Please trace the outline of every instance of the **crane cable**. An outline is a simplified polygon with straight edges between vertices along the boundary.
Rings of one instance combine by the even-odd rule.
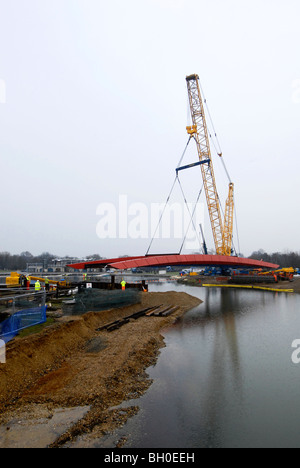
[[[151,248],[158,229],[160,225],[167,206],[169,202],[171,196],[173,192],[175,186],[178,179],[178,173],[177,173],[170,192],[168,196],[163,210],[161,214],[156,228],[153,236],[151,240],[150,244],[146,253],[146,257],[148,255]],[[190,136],[187,143],[183,153],[177,166],[177,167],[181,167],[180,166],[187,150],[187,148],[190,142],[192,137]]]
[[[176,176],[170,192],[166,201],[164,208],[162,212],[153,236],[151,240],[150,244],[146,253],[146,257],[148,255],[153,243],[155,237],[158,229],[160,225],[164,214],[175,186],[175,185],[177,181],[177,176]]]
[[[201,241],[194,223],[194,217],[196,209],[198,203],[204,186],[204,183],[203,183],[198,195],[192,214],[190,211],[180,180],[177,174],[178,181],[182,192],[182,193],[188,212],[190,216],[190,221],[183,240],[179,253],[180,255],[181,253],[183,248],[186,240],[187,235],[189,231],[191,224],[193,224],[194,229],[198,239],[200,247],[201,247]]]
[[[200,198],[204,185],[204,183],[203,183],[198,195],[192,214],[190,211],[182,185],[179,178],[178,172],[177,171],[176,179],[174,183],[175,186],[176,181],[178,181],[187,209],[188,212],[190,216],[190,221],[181,246],[179,252],[180,255],[181,253],[183,248],[186,240],[187,235],[189,231],[191,224],[192,223],[199,242],[200,247],[201,246],[201,242],[193,219],[195,214],[196,208]],[[188,146],[192,138],[195,138],[191,135],[190,135],[184,151],[180,160],[177,166],[178,169],[180,167],[186,152]]]
[[[214,147],[217,153],[221,160],[224,169],[230,184],[232,181],[224,161],[223,154],[219,140],[213,123],[212,119],[204,93],[199,79],[199,84],[204,101],[210,121],[218,147],[217,149],[216,145],[210,133],[209,135],[210,137]],[[238,246],[239,253],[241,252],[240,248],[240,244],[238,227],[237,218],[236,208],[235,197],[234,199],[234,205],[235,221]],[[222,207],[221,205],[222,213],[223,211]],[[234,244],[234,250],[236,251]],[[219,201],[220,203],[220,198]]]
[[[206,100],[201,84],[199,79],[199,84],[200,88],[204,101],[207,110],[207,114],[209,117],[210,123],[216,140],[216,144],[211,134],[210,132],[209,134],[210,138],[215,149],[222,162],[225,172],[229,181],[229,183],[232,183],[232,180],[230,176],[224,161],[223,154],[221,147],[215,128],[211,115],[207,102],[207,98]]]
[[[193,138],[192,135],[190,135],[187,143],[183,153],[179,162],[177,166],[178,169],[180,167],[183,160],[189,144],[192,138]]]

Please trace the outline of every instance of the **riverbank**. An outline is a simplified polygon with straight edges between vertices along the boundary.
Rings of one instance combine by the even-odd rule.
[[[187,286],[191,286],[200,287],[206,284],[210,284],[218,286],[222,285],[227,284],[227,278],[225,277],[220,278],[212,277],[194,276],[189,277],[185,277],[178,281],[179,284],[183,284]],[[272,292],[272,289],[283,290],[292,289],[294,293],[300,293],[300,277],[296,276],[298,277],[294,277],[293,281],[282,281],[273,284],[267,283],[252,284],[252,286],[256,286],[262,287],[266,289],[270,289]],[[230,285],[234,288],[234,283]],[[245,286],[251,286],[250,284]],[[241,285],[236,285],[239,287]]]
[[[124,424],[128,418],[138,411],[137,405],[122,409],[115,408],[124,401],[137,398],[147,390],[151,384],[145,370],[155,363],[164,344],[161,330],[170,325],[187,311],[199,304],[200,300],[185,293],[168,292],[166,293],[146,293],[141,295],[141,304],[97,313],[91,312],[79,317],[63,317],[38,334],[14,340],[7,345],[6,356],[6,364],[0,366],[0,448],[19,447],[57,447],[62,446],[82,434],[89,433],[98,438]],[[110,333],[106,331],[96,332],[97,329],[115,320],[120,319],[141,309],[159,305],[175,305],[180,308],[173,314],[167,317],[141,317]]]

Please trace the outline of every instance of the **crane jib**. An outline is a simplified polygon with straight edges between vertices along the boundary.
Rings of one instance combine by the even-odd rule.
[[[189,165],[183,166],[176,169],[176,173],[178,174],[178,172],[183,170],[197,166],[204,164],[210,164],[210,159],[206,159],[206,160],[199,161],[195,163],[193,163]]]
[[[224,220],[222,217],[220,203],[215,179],[212,159],[209,165],[209,170],[206,171],[204,166],[202,166],[202,176],[211,225],[216,251],[218,255],[230,256],[232,251],[233,216],[234,214],[234,198],[233,194],[234,188],[232,183],[230,183],[228,197],[226,201],[226,206],[224,216]],[[189,135],[195,139],[200,163],[203,162],[203,156],[210,157],[210,148],[209,133],[206,121],[203,100],[201,94],[199,79],[198,75],[194,74],[186,77],[190,110],[191,112],[192,126],[186,127]]]

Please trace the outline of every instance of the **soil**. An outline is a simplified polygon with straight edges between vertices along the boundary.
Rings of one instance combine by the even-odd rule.
[[[276,283],[274,287],[277,289],[291,289],[295,292],[293,293],[300,293],[300,277],[296,275],[292,281],[281,281],[277,283]],[[269,285],[268,285],[269,287],[271,286]]]
[[[155,363],[164,342],[161,330],[169,326],[187,311],[198,305],[202,301],[185,293],[169,292],[165,293],[142,293],[141,304],[100,312],[91,312],[79,317],[62,317],[38,334],[16,339],[7,344],[6,353],[6,364],[0,365],[0,448],[21,447],[61,447],[80,436],[89,433],[96,438],[100,438],[126,422],[129,417],[137,413],[138,409],[136,405],[120,409],[116,407],[125,401],[138,398],[149,388],[151,382],[146,372],[147,368]],[[129,315],[139,310],[156,305],[176,305],[180,308],[169,317],[141,317],[112,332],[96,330],[106,324]]]

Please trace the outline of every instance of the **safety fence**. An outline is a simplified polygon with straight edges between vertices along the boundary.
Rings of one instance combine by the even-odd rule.
[[[8,297],[0,298],[0,339],[6,343],[15,337],[23,329],[47,322],[46,321],[46,292],[41,292],[39,293],[34,293]]]
[[[118,308],[141,303],[141,291],[136,288],[130,288],[124,291],[120,290],[104,290],[89,288],[80,290],[82,291],[71,300],[63,302],[63,311],[64,315],[80,315],[89,312],[96,312],[113,308]]]

